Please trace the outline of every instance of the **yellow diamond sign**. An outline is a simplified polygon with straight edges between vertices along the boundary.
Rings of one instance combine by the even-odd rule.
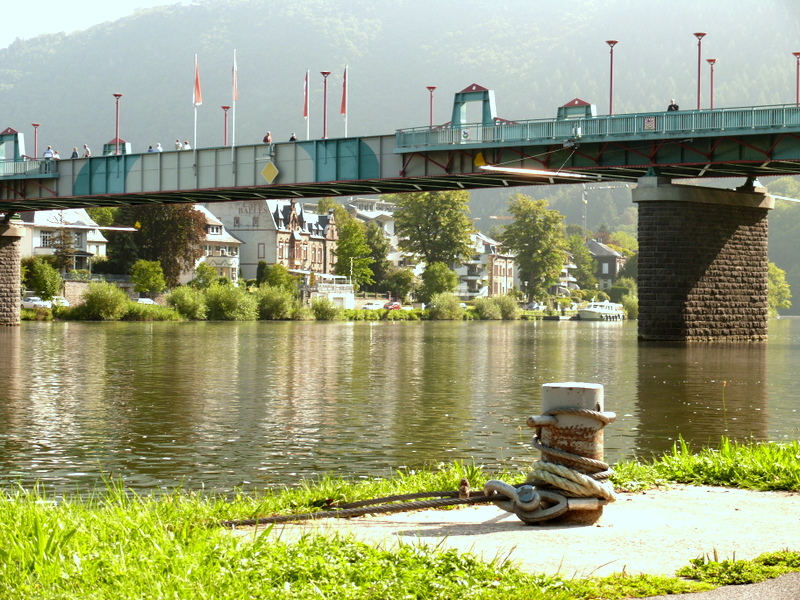
[[[275,179],[279,173],[278,169],[272,161],[269,161],[261,172],[262,175],[268,184],[272,184]]]

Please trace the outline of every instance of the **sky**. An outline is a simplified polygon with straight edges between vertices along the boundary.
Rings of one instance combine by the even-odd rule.
[[[62,32],[70,33],[88,28],[107,21],[114,21],[133,14],[135,9],[177,4],[188,4],[188,0],[78,0],[71,2],[67,0],[37,0],[33,5],[17,0],[7,0],[2,10],[2,26],[0,26],[0,48],[6,48],[18,38],[29,39],[42,34],[52,34]],[[35,5],[35,10],[30,9]]]

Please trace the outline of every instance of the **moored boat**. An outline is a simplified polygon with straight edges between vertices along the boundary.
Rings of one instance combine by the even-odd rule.
[[[622,305],[606,301],[602,302],[591,302],[585,307],[577,309],[580,320],[621,320],[625,317]]]

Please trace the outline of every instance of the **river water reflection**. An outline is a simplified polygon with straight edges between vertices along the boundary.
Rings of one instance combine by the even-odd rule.
[[[287,484],[328,471],[347,476],[386,476],[398,467],[464,459],[488,465],[532,460],[526,417],[538,413],[542,383],[580,380],[604,384],[606,408],[619,416],[606,430],[606,459],[611,462],[667,450],[680,435],[698,445],[716,442],[722,434],[739,439],[776,440],[796,439],[800,427],[793,373],[800,357],[800,320],[772,320],[766,344],[641,344],[636,340],[636,323],[525,322],[199,323],[28,323],[0,331],[0,484],[42,482],[49,489],[88,489],[100,483],[103,475],[122,476],[130,487],[141,490],[180,485],[222,491],[230,488]]]

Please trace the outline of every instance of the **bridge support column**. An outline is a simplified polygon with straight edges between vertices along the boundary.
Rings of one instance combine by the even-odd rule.
[[[639,309],[638,335],[640,340],[673,341],[759,341],[767,338],[768,223],[766,214],[775,204],[764,188],[754,187],[750,179],[744,187],[732,190],[672,184],[667,177],[642,177],[633,193],[633,200],[639,204],[639,261],[638,267]]]
[[[0,326],[9,325],[20,325],[20,241],[23,235],[22,227],[0,223]]]

